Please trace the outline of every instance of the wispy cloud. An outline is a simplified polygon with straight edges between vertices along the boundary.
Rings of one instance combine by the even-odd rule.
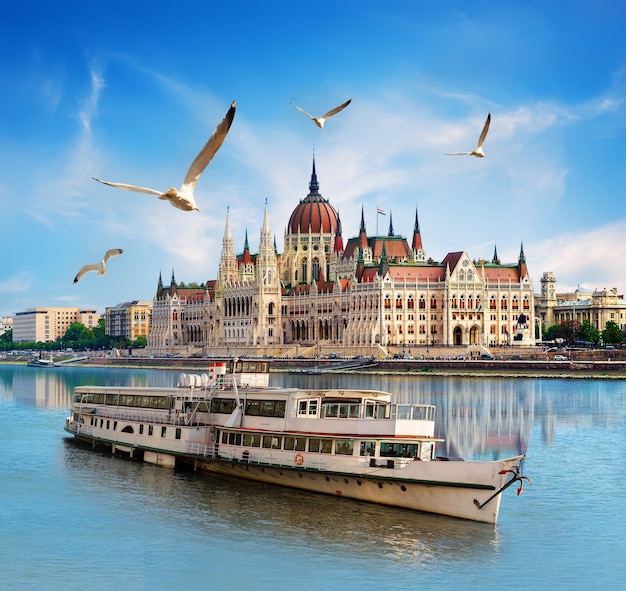
[[[11,293],[15,293],[28,292],[32,286],[32,279],[30,274],[26,271],[21,271],[7,278],[0,278],[0,292]]]

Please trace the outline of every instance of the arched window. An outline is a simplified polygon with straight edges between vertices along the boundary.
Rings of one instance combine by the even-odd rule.
[[[302,282],[306,282],[308,278],[308,260],[309,259],[305,258],[302,261]]]
[[[384,302],[384,308],[386,309],[390,309],[391,307],[391,300],[389,295],[385,295]]]
[[[402,309],[403,307],[402,300],[400,295],[397,295],[396,299],[395,304],[396,309]]]
[[[430,308],[433,309],[437,309],[437,301],[435,296],[431,296],[430,304]]]
[[[317,257],[313,259],[312,264],[312,279],[315,280],[319,280],[320,278],[320,265],[319,260]]]
[[[270,302],[268,306],[268,314],[270,315],[274,315],[274,309],[275,307],[273,302]]]

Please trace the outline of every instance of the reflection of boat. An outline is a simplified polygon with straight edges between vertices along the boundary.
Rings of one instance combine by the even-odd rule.
[[[177,461],[208,471],[383,504],[491,523],[497,520],[502,491],[519,478],[520,456],[492,462],[463,462],[435,456],[435,444],[443,440],[434,438],[435,407],[431,405],[394,403],[390,393],[367,390],[269,388],[269,362],[233,360],[228,364],[212,364],[208,375],[181,375],[178,388],[133,388],[82,386],[75,388],[71,415],[66,421],[65,429],[79,439],[144,458],[146,462],[173,467]]]

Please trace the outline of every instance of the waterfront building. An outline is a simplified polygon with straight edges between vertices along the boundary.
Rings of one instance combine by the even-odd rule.
[[[242,254],[236,254],[227,211],[218,279],[188,288],[176,283],[173,273],[169,288],[164,285],[160,276],[153,304],[153,320],[148,346],[156,355],[164,352],[228,354],[311,356],[332,353],[382,355],[412,348],[448,345],[488,347],[506,345],[534,345],[534,292],[522,245],[517,262],[502,264],[495,249],[492,259],[475,258],[463,251],[450,252],[439,262],[426,255],[416,209],[411,241],[395,232],[391,211],[386,235],[368,235],[362,210],[358,233],[343,243],[343,227],[338,212],[321,193],[314,160],[308,193],[292,212],[284,234],[284,251],[279,254],[272,236],[266,202],[258,253],[250,253],[247,231]]]
[[[555,325],[575,321],[578,326],[587,320],[596,330],[603,331],[609,321],[615,322],[622,331],[626,330],[626,301],[616,288],[587,291],[580,289],[568,292],[558,292],[556,279],[553,272],[547,271],[541,276],[541,293],[536,295],[536,321],[546,328]]]
[[[133,301],[121,303],[114,307],[109,307],[105,308],[105,334],[113,336],[121,336],[131,341],[135,341],[137,338],[142,336],[147,338],[150,332],[152,309],[152,302],[133,300]]]
[[[39,307],[28,309],[22,312],[18,312],[13,318],[13,342],[53,342],[62,337],[72,323],[81,323],[91,329],[96,326],[100,317],[96,310],[74,308]]]

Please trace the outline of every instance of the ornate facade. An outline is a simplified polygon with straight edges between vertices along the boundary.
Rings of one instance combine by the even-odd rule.
[[[534,294],[522,246],[517,263],[502,265],[495,251],[492,260],[473,259],[465,252],[449,252],[440,263],[426,256],[416,210],[411,242],[394,231],[391,214],[385,236],[368,236],[362,210],[358,234],[343,243],[341,218],[333,206],[321,195],[314,162],[308,194],[295,208],[285,229],[283,254],[278,254],[272,236],[266,204],[257,255],[250,252],[247,233],[242,254],[236,254],[227,213],[218,278],[200,285],[185,286],[172,279],[170,286],[165,288],[160,277],[154,301],[152,327],[148,345],[156,354],[166,349],[212,354],[281,355],[324,353],[335,350],[353,354],[386,354],[394,347],[421,347],[448,345],[534,345]]]

